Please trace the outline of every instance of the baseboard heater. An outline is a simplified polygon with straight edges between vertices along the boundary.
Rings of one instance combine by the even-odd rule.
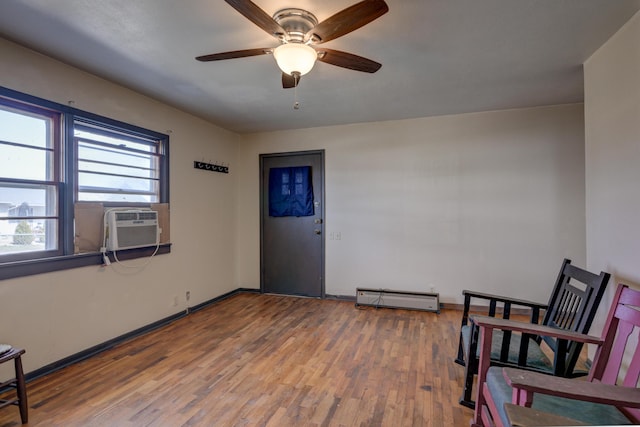
[[[361,306],[369,306],[391,308],[395,308],[410,309],[428,311],[440,313],[439,293],[426,293],[403,291],[397,291],[385,289],[378,289],[356,288],[356,307]]]

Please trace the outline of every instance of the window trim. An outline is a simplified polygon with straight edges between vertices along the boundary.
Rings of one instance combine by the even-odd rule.
[[[0,280],[94,265],[101,265],[103,261],[102,254],[98,252],[74,254],[74,206],[77,196],[77,154],[74,139],[74,126],[76,122],[92,123],[104,128],[147,138],[151,137],[161,142],[158,150],[160,191],[158,203],[169,203],[169,135],[158,132],[51,101],[0,86],[0,98],[8,104],[13,104],[23,110],[31,105],[37,111],[50,110],[60,115],[60,125],[58,129],[58,144],[54,147],[56,151],[56,168],[60,174],[58,182],[58,214],[59,252],[52,256],[48,255],[26,259],[0,262]],[[140,248],[118,251],[118,258],[123,260],[149,256],[155,251],[155,247]],[[145,203],[118,203],[104,202],[104,207],[150,207]],[[161,244],[157,254],[170,253],[171,243]]]
[[[29,260],[0,263],[0,280],[15,278],[64,270],[90,266],[98,266],[103,265],[103,258],[101,253],[97,252],[86,253],[35,259]],[[151,256],[155,250],[155,246],[153,247],[137,248],[118,251],[118,259],[121,261]],[[171,243],[160,244],[156,255],[171,253]]]

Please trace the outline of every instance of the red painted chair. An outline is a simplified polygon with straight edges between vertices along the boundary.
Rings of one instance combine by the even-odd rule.
[[[637,347],[640,336],[640,290],[635,290],[619,284],[601,338],[564,331],[542,326],[481,316],[471,318],[480,327],[481,339],[481,348],[477,402],[472,426],[510,426],[511,422],[505,410],[505,404],[512,403],[530,408],[538,414],[548,414],[552,417],[562,416],[571,418],[588,425],[619,425],[640,423],[640,389],[638,383],[640,376],[640,352]],[[558,341],[558,345],[565,346],[568,341],[577,341],[598,346],[587,381],[555,377],[513,368],[490,367],[490,347],[493,333],[496,329],[506,331],[518,331],[524,334],[538,334],[554,336]]]

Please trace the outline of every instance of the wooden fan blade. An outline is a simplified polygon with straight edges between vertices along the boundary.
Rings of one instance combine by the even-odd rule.
[[[196,57],[195,59],[203,62],[223,60],[261,55],[270,53],[274,50],[271,48],[258,48],[256,49],[249,49],[234,51],[225,52],[200,56]]]
[[[282,72],[282,85],[284,89],[297,87],[296,86],[300,84],[300,76],[297,76],[297,78],[286,73]]]
[[[329,64],[349,69],[363,72],[374,73],[381,68],[381,64],[369,59],[349,53],[331,49],[317,49],[318,53],[318,60]]]
[[[321,22],[308,32],[305,36],[307,40],[312,39],[314,43],[319,44],[332,40],[355,30],[371,22],[386,13],[389,9],[384,0],[364,0],[341,11]]]
[[[224,0],[241,14],[259,27],[271,35],[277,38],[282,38],[286,33],[284,29],[270,16],[256,4],[249,0]]]

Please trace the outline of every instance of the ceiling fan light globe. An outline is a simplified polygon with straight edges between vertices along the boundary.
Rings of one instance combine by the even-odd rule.
[[[280,69],[285,73],[291,75],[295,72],[301,76],[307,74],[313,67],[317,58],[317,53],[315,49],[303,43],[289,43],[278,46],[274,50],[273,55]]]

